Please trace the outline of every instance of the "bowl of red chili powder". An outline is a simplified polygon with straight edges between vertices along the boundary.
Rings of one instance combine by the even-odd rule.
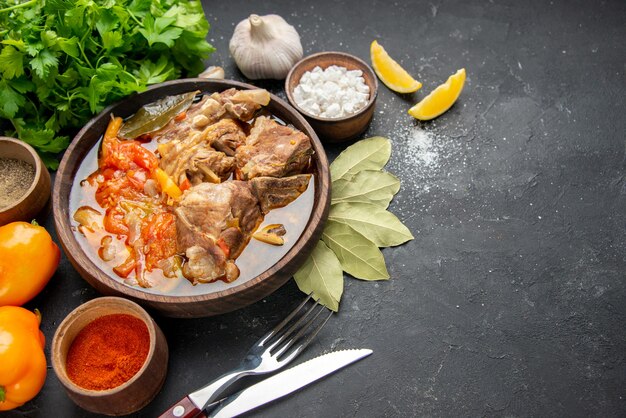
[[[125,415],[138,411],[149,403],[156,395],[163,385],[167,371],[168,349],[164,335],[158,326],[145,310],[135,303],[126,299],[115,297],[102,297],[90,301],[73,310],[59,326],[54,336],[52,344],[52,364],[55,372],[70,398],[82,408],[92,412],[109,415]]]

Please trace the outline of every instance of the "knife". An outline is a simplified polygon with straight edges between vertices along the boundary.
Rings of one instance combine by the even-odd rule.
[[[264,380],[222,400],[209,405],[209,411],[208,415],[204,412],[199,415],[190,414],[191,410],[186,409],[198,409],[189,400],[189,405],[178,405],[160,417],[202,417],[221,418],[234,417],[292,393],[314,382],[371,354],[373,350],[367,349],[351,349],[332,352],[312,359],[275,375]]]

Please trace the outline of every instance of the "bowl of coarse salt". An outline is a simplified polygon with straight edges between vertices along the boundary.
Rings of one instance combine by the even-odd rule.
[[[305,57],[295,64],[288,74],[285,83],[285,89],[289,101],[308,121],[322,140],[329,142],[339,142],[354,139],[366,130],[373,116],[377,96],[378,84],[376,77],[370,66],[357,57],[341,52],[322,52]]]

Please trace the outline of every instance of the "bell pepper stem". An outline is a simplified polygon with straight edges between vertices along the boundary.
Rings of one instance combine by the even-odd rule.
[[[0,386],[0,403],[4,402],[5,400],[5,390],[4,386]]]
[[[34,311],[34,313],[38,320],[39,324],[41,323],[42,316],[40,311],[38,310],[40,309],[35,308]]]

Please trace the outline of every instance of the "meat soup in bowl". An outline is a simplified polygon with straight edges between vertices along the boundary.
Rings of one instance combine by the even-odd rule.
[[[55,183],[55,219],[61,241],[81,275],[104,294],[124,294],[172,316],[204,316],[229,311],[262,298],[287,281],[304,260],[318,239],[328,208],[328,164],[316,134],[295,111],[279,99],[251,86],[229,81],[182,80],[161,85],[107,109],[81,131],[64,157]]]

